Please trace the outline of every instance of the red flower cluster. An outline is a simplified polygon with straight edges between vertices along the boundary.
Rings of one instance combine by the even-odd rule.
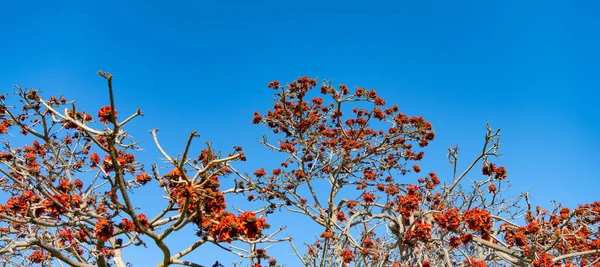
[[[98,117],[102,123],[106,123],[112,119],[112,117],[111,119],[113,108],[112,110],[111,106],[105,106],[101,108],[100,109],[98,112]],[[114,111],[115,118],[116,120],[116,116],[118,113],[115,109]]]
[[[105,218],[101,218],[96,222],[95,227],[96,238],[106,241],[113,236],[114,227],[112,222]]]
[[[136,228],[133,222],[130,220],[126,218],[123,218],[122,221],[122,223],[118,225],[124,232],[133,232]]]
[[[262,117],[257,111],[256,113],[255,111],[254,116],[252,123],[255,124],[257,124],[261,122],[263,118]]]
[[[492,227],[491,214],[486,210],[482,210],[478,207],[472,208],[474,209],[464,211],[463,216],[464,216],[464,220],[467,224],[468,228],[473,231],[476,231],[483,235],[482,238],[489,239],[489,232]]]
[[[464,262],[465,266],[470,267],[487,267],[487,264],[482,260],[475,260],[474,258],[470,257],[464,260]]]
[[[341,251],[340,255],[342,258],[344,262],[344,263],[348,264],[354,261],[355,257],[354,253],[351,250],[347,249],[342,251]]]
[[[142,185],[145,185],[146,183],[150,182],[152,178],[149,174],[145,173],[143,173],[138,175],[137,175],[134,180],[136,182]]]
[[[415,164],[414,166],[413,164],[413,168],[414,172],[419,173],[421,170],[420,166]]]
[[[261,177],[265,176],[266,174],[266,172],[264,168],[262,168],[254,172],[254,174],[255,176],[260,178]]]
[[[550,267],[555,266],[554,262],[552,260],[552,256],[549,254],[542,254],[539,259],[533,261],[532,264],[535,267]]]
[[[482,171],[483,175],[490,176],[494,175],[496,179],[501,180],[506,178],[507,177],[507,173],[505,167],[496,167],[496,165],[492,163],[485,163],[482,169]]]
[[[449,209],[446,213],[439,214],[439,213],[434,214],[434,218],[436,223],[442,228],[450,231],[454,231],[459,229],[460,225],[462,219],[458,210],[458,209],[454,208],[453,209]]]
[[[38,264],[43,262],[46,260],[51,258],[51,255],[47,253],[43,253],[42,251],[38,250],[37,250],[30,254],[28,258],[31,263],[35,263]]]
[[[94,153],[91,153],[89,157],[90,159],[91,164],[93,164],[90,166],[94,167],[100,162],[100,158],[98,154],[96,152],[92,152]]]
[[[414,242],[415,241],[428,242],[431,237],[431,233],[432,225],[426,222],[422,221],[418,221],[413,224],[413,228],[407,231],[406,230],[405,238],[405,242],[410,243]]]
[[[365,203],[373,203],[375,201],[375,197],[374,194],[370,193],[364,193],[363,195],[363,199]]]
[[[422,198],[422,193],[418,192],[418,187],[414,185],[408,185],[407,188],[407,192],[405,196],[400,196],[398,202],[397,211],[401,213],[404,218],[409,218],[412,214],[415,211],[419,208],[419,204]]]
[[[203,228],[209,231],[211,236],[219,241],[222,241],[230,243],[232,239],[240,236],[252,239],[256,239],[262,235],[262,230],[269,227],[265,218],[257,218],[255,213],[251,212],[245,212],[238,217],[229,212],[223,211],[217,218],[220,223],[211,223],[203,224]]]

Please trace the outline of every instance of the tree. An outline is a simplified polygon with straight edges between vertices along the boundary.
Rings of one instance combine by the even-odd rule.
[[[225,156],[211,148],[210,143],[197,156],[191,157],[190,144],[198,135],[192,132],[180,157],[172,157],[160,147],[156,129],[150,132],[171,170],[161,175],[157,164],[153,164],[149,173],[136,159],[137,147],[124,129],[128,122],[142,114],[140,110],[120,122],[114,102],[111,73],[99,72],[108,82],[110,105],[101,108],[96,115],[100,123],[95,122],[92,114],[77,110],[74,102],[67,101],[65,97],[54,97],[44,100],[37,90],[17,87],[16,94],[20,100],[20,105],[10,106],[3,95],[0,99],[0,134],[5,136],[3,150],[0,154],[0,188],[8,199],[0,208],[0,260],[4,266],[30,266],[34,264],[49,266],[55,261],[74,266],[112,266],[125,267],[127,263],[122,251],[130,246],[153,245],[159,248],[163,255],[162,260],[156,266],[182,265],[187,266],[202,266],[182,258],[206,243],[213,243],[247,258],[253,263],[268,256],[256,245],[271,241],[271,237],[262,233],[269,226],[259,212],[247,211],[237,214],[226,209],[225,195],[234,191],[220,189],[220,180],[231,173],[227,166],[232,162],[246,159],[240,146]],[[136,208],[130,197],[131,191],[153,182],[164,190],[165,206],[154,216],[150,217]],[[196,227],[198,239],[181,251],[173,251],[167,244],[168,236],[186,227]],[[250,244],[250,250],[227,247],[233,240]],[[21,148],[15,145],[20,139],[13,135],[14,129],[27,139]]]
[[[389,105],[375,90],[355,89],[325,81],[319,88],[315,79],[303,77],[284,86],[272,81],[268,86],[276,92],[273,109],[264,114],[255,113],[252,123],[266,126],[278,139],[264,137],[258,142],[283,156],[281,167],[268,170],[258,165],[252,175],[240,171],[231,163],[246,159],[240,147],[223,157],[209,145],[195,157],[191,157],[190,144],[197,134],[191,133],[181,156],[172,157],[161,148],[155,129],[150,133],[172,171],[162,174],[154,163],[150,173],[134,159],[137,147],[124,130],[124,125],[141,114],[140,110],[119,123],[112,93],[112,75],[99,72],[108,81],[110,104],[98,112],[99,123],[62,97],[41,98],[37,90],[16,88],[21,105],[10,107],[2,97],[0,132],[9,137],[0,156],[1,188],[9,198],[0,208],[0,257],[8,266],[51,265],[54,260],[77,266],[126,266],[124,249],[131,246],[154,244],[164,255],[158,266],[178,265],[199,266],[182,258],[206,243],[214,243],[244,258],[253,266],[275,266],[278,262],[268,256],[262,245],[288,240],[293,252],[307,266],[600,266],[600,201],[571,210],[558,204],[550,210],[530,206],[527,193],[509,198],[507,169],[497,165],[500,132],[488,126],[481,152],[464,170],[459,171],[457,147],[449,148],[448,158],[453,169],[453,177],[441,178],[433,172],[423,175],[418,164],[424,157],[423,149],[436,137],[433,126],[422,117],[411,117],[402,113],[397,105]],[[320,228],[304,251],[291,241],[293,237],[275,238],[284,226],[268,234],[262,231],[268,227],[265,216],[280,213],[305,217]],[[165,191],[165,207],[151,218],[137,210],[130,198],[130,192],[153,181]],[[196,227],[199,238],[180,252],[171,251],[165,238],[185,227]],[[226,210],[225,194],[246,195],[247,200],[265,205],[264,209],[236,213]],[[22,147],[13,147],[18,140],[11,133],[16,131],[33,140]],[[220,189],[220,178],[240,179],[232,189]],[[248,250],[233,246],[229,242],[249,244]],[[481,178],[467,182],[467,175]]]
[[[373,90],[358,88],[352,92],[343,84],[336,88],[327,80],[320,88],[321,96],[315,96],[313,89],[318,88],[316,79],[303,77],[283,87],[277,80],[268,85],[276,92],[273,109],[264,114],[255,113],[254,123],[264,125],[280,138],[276,143],[265,137],[260,141],[263,145],[286,156],[280,167],[268,173],[263,169],[256,171],[253,176],[239,174],[260,197],[274,209],[280,207],[309,218],[322,228],[322,232],[301,258],[305,266],[576,266],[600,266],[600,202],[580,206],[573,210],[557,205],[549,211],[538,207],[532,208],[527,193],[507,199],[507,169],[492,163],[498,155],[500,131],[488,127],[480,154],[462,171],[458,170],[458,146],[449,149],[448,157],[453,169],[453,176],[445,182],[433,172],[423,175],[417,162],[424,158],[422,150],[435,136],[432,125],[421,117],[410,117],[400,112],[397,105],[390,106]],[[481,178],[470,182],[465,181],[467,174]],[[409,174],[420,175],[416,180],[404,176]],[[481,169],[481,175],[472,172]]]

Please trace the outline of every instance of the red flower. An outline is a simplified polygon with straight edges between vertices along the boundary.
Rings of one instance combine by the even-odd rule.
[[[477,207],[473,208],[473,209],[465,211],[463,215],[469,229],[473,231],[478,231],[481,233],[487,233],[492,227],[491,217],[490,213],[486,210],[481,210]]]
[[[92,164],[92,166],[94,166],[99,163],[100,159],[100,158],[96,152],[94,152],[88,157],[90,157],[90,161]]]
[[[364,193],[363,198],[363,199],[366,203],[370,203],[374,202],[375,198],[375,196],[371,193]]]
[[[295,152],[295,148],[294,145],[286,141],[285,143],[280,144],[280,148],[282,151],[286,151],[291,153]]]
[[[436,185],[440,184],[440,181],[438,177],[434,172],[430,172],[429,174],[431,178],[433,184]]]
[[[394,184],[390,184],[385,190],[386,193],[392,196],[394,196],[400,192],[400,191],[399,187]]]
[[[362,88],[357,88],[356,93],[355,91],[355,96],[360,97],[362,97],[365,93],[365,89],[361,87]]]
[[[74,184],[76,188],[81,190],[84,184],[83,183],[80,179],[76,179],[74,182]]]
[[[266,172],[264,168],[262,168],[254,172],[254,174],[255,176],[260,178],[261,177],[265,176],[266,174]]]
[[[96,237],[104,241],[106,241],[113,236],[114,227],[112,222],[106,219],[107,218],[102,218],[97,221],[95,225],[95,229]]]
[[[450,246],[450,247],[454,248],[458,248],[461,244],[461,238],[454,236],[452,236],[449,241],[448,243]]]
[[[431,236],[431,233],[432,225],[428,223],[418,221],[414,223],[414,227],[413,229],[406,232],[406,236],[405,237],[406,241],[414,240],[418,240],[424,242],[428,242]]]
[[[50,255],[39,250],[35,251],[27,258],[33,263],[41,263],[47,259],[50,259],[51,257]]]
[[[496,175],[495,178],[501,180],[506,178],[507,177],[507,173],[505,167],[500,167],[495,170]]]
[[[274,89],[278,89],[279,87],[279,82],[278,80],[274,80],[274,81],[269,83],[268,86],[270,88]]]
[[[271,227],[266,222],[266,218],[257,218],[255,212],[245,212],[240,215],[237,221],[237,229],[236,229],[238,233],[245,236],[250,239],[254,239],[262,235],[262,229]]]
[[[497,168],[495,164],[491,163],[485,163],[482,170],[483,175],[489,176],[494,175],[495,175],[495,179],[502,180],[506,178],[507,177],[507,173],[505,167],[499,167]]]
[[[375,108],[373,111],[373,117],[374,117],[380,120],[384,119],[386,116],[384,112],[380,109],[379,108]]]
[[[493,193],[494,194],[495,194],[497,189],[495,185],[496,184],[490,184],[488,187],[489,192]]]
[[[417,173],[419,173],[421,170],[420,166],[418,165],[413,165],[413,170]]]
[[[340,255],[342,256],[344,262],[347,264],[351,263],[354,260],[355,256],[351,250],[347,249],[345,250],[343,250]]]
[[[322,232],[323,233],[319,236],[322,238],[327,240],[332,238],[333,237],[333,233],[330,231],[329,230]]]
[[[127,232],[131,232],[135,230],[135,226],[133,222],[130,220],[126,218],[124,218],[123,217],[122,222],[119,226],[123,231]]]
[[[142,174],[137,175],[134,180],[138,183],[144,185],[149,182],[150,182],[152,178],[149,174],[146,173],[142,173]]]
[[[480,261],[476,260],[471,257],[468,257],[468,258],[464,260],[464,264],[465,262],[466,266],[473,267],[487,267],[487,265],[484,261]]]
[[[534,260],[531,264],[535,267],[549,267],[554,266],[554,264],[552,260],[552,256],[548,254],[542,254],[542,255],[538,260]]]
[[[344,95],[345,95],[349,93],[348,87],[346,85],[342,84],[339,85],[340,92]]]
[[[254,116],[252,123],[255,124],[257,124],[261,122],[263,118],[262,117],[257,111],[256,113],[255,111]]]
[[[442,214],[434,214],[434,218],[436,223],[442,228],[446,229],[450,231],[458,230],[460,226],[461,220],[462,219],[458,210],[454,208],[447,211],[446,213]]]
[[[473,236],[470,234],[465,234],[460,237],[460,239],[463,245],[465,245],[472,241],[473,240]]]
[[[373,171],[369,169],[365,169],[363,172],[364,178],[367,180],[374,180],[376,179],[378,175],[374,173],[373,172]]]
[[[301,181],[305,179],[303,178],[306,178],[306,174],[301,170],[297,170],[294,172],[294,176],[295,175],[297,180]]]
[[[368,93],[368,97],[372,99],[373,99],[377,98],[377,94],[375,90],[370,90]]]
[[[344,213],[345,212],[339,211],[338,211],[336,216],[338,221],[343,222],[347,220],[347,219]]]
[[[111,106],[103,106],[98,112],[98,116],[100,120],[103,123],[107,123],[110,119],[111,121],[112,110]],[[116,120],[116,116],[118,113],[115,108],[114,112],[115,118]]]

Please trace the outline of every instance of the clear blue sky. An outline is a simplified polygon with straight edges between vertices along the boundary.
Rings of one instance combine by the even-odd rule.
[[[447,145],[461,144],[464,161],[479,150],[486,122],[503,129],[501,164],[506,166],[516,193],[530,190],[536,204],[550,207],[550,200],[559,200],[569,206],[599,200],[600,123],[597,99],[600,79],[600,22],[598,1],[548,1],[369,1],[268,1],[4,1],[0,8],[0,91],[10,92],[13,84],[42,88],[48,94],[64,94],[89,110],[95,110],[108,103],[104,81],[95,74],[98,68],[114,73],[118,108],[122,115],[141,107],[146,116],[132,123],[130,130],[147,150],[141,158],[149,161],[158,156],[146,131],[160,127],[164,145],[174,154],[179,152],[189,131],[198,130],[203,138],[224,149],[237,145],[245,146],[250,160],[239,167],[249,171],[270,163],[254,140],[265,131],[250,123],[253,111],[269,109],[272,91],[265,87],[274,78],[286,82],[303,75],[331,78],[335,82],[375,89],[390,103],[396,103],[409,115],[424,115],[437,129],[436,139],[427,150],[423,168],[443,173],[451,170],[445,159]],[[145,266],[154,256],[146,254],[129,257],[138,266]],[[151,188],[137,194],[148,203],[159,203]],[[208,265],[213,257],[199,253],[189,257]],[[289,221],[291,234],[301,231]],[[274,255],[282,260],[290,256]]]

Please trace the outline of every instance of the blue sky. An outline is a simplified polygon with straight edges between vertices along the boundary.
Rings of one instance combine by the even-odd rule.
[[[460,144],[463,164],[480,149],[486,122],[503,129],[501,157],[497,162],[507,167],[515,195],[522,191],[530,191],[536,204],[550,207],[550,200],[558,200],[569,206],[598,200],[599,174],[600,122],[597,102],[600,66],[599,3],[592,1],[297,1],[5,1],[0,9],[0,93],[11,92],[13,84],[41,88],[48,94],[63,94],[92,112],[109,103],[104,81],[95,74],[99,68],[114,74],[118,109],[123,115],[141,107],[146,116],[131,124],[130,131],[146,150],[140,157],[149,162],[159,156],[147,133],[150,128],[159,128],[163,144],[173,154],[180,152],[189,131],[198,130],[202,136],[224,150],[236,145],[245,146],[250,160],[239,167],[249,171],[270,163],[254,140],[266,131],[250,123],[254,110],[266,111],[270,106],[271,92],[265,85],[275,79],[287,82],[304,75],[331,79],[335,82],[375,89],[390,103],[396,103],[409,115],[422,115],[437,128],[436,139],[426,151],[424,169],[443,173],[451,170],[445,158],[447,146]],[[149,263],[152,256],[131,258],[139,267]],[[149,188],[137,195],[144,199],[157,198]],[[290,221],[289,232],[299,231]],[[204,254],[196,254],[189,259],[202,259]],[[273,255],[282,259],[290,256]]]

